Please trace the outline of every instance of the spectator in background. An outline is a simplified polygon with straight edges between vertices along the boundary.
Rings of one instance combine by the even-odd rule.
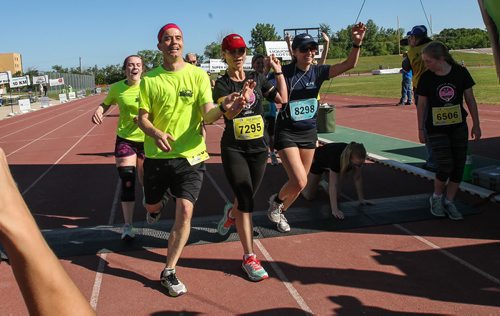
[[[264,117],[266,130],[268,134],[269,140],[268,144],[269,150],[269,156],[272,165],[277,165],[279,164],[274,148],[274,129],[276,117],[276,103],[268,100],[264,98],[261,103],[263,107],[264,113]],[[269,63],[266,63],[266,59],[264,55],[260,54],[255,54],[252,59],[252,68],[257,72],[266,76],[269,81],[276,87],[276,80],[273,72],[269,73],[270,67]]]
[[[402,80],[401,97],[399,103],[397,104],[398,106],[407,105],[411,105],[412,103],[412,75],[413,73],[411,68],[411,66],[409,70],[404,70],[408,68],[408,64],[409,62],[406,51],[403,55],[402,68],[400,72],[402,73]]]
[[[431,40],[427,34],[427,28],[423,25],[417,25],[412,28],[412,30],[407,33],[408,39],[407,37],[409,48],[407,53],[410,66],[413,73],[412,81],[414,92],[418,89],[419,80],[421,75],[427,70],[427,68],[421,57],[422,51]],[[427,154],[427,158],[425,163],[422,167],[427,170],[432,171],[436,171],[436,163],[429,143],[425,143]],[[418,95],[414,93],[415,104],[418,106]],[[405,70],[409,70],[407,67]]]
[[[186,62],[196,66],[197,64],[197,58],[196,54],[192,53],[187,53],[185,56],[185,60]]]
[[[319,61],[316,61],[316,59],[313,60],[313,64],[315,64],[322,65],[326,63],[327,56],[329,49],[329,45],[330,39],[326,33],[322,32],[321,33],[322,37],[325,43],[323,49],[322,54]],[[293,38],[291,37],[289,33],[286,33],[285,38],[290,56],[292,56],[292,62],[294,58],[291,42]]]

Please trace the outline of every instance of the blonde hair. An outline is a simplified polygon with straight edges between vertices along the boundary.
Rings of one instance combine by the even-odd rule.
[[[362,143],[350,142],[345,148],[341,154],[340,161],[340,176],[344,175],[347,171],[350,165],[350,160],[352,156],[363,159],[363,160],[366,159],[367,155],[366,149]]]

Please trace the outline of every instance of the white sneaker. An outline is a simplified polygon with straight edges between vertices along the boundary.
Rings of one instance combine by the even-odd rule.
[[[164,269],[161,274],[160,277],[161,284],[168,290],[168,294],[173,297],[176,297],[186,293],[187,289],[183,283],[176,277],[176,274],[175,269],[171,270]]]
[[[280,215],[280,220],[277,224],[277,230],[283,233],[290,232],[291,229],[286,218],[282,212]]]
[[[133,226],[130,224],[125,224],[122,229],[122,232],[121,239],[125,241],[129,241],[135,238],[135,235]]]
[[[279,223],[281,219],[281,215],[283,208],[283,203],[277,203],[275,200],[277,193],[272,195],[269,199],[269,206],[267,214],[270,221],[271,221],[275,223]]]

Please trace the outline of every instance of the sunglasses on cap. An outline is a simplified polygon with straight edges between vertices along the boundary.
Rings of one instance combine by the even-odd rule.
[[[231,49],[227,50],[230,54],[234,55],[235,54],[241,54],[245,53],[246,48],[238,48],[236,49]]]
[[[308,45],[310,46],[299,47],[299,51],[302,53],[306,53],[310,51],[313,52],[317,51],[318,50],[318,46],[314,45]]]

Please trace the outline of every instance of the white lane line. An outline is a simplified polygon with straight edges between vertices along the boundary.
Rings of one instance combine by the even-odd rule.
[[[95,279],[91,296],[90,300],[90,304],[93,309],[96,310],[99,296],[102,282],[103,274],[105,267],[107,255],[107,253],[105,253],[98,255],[99,257],[99,262]]]
[[[432,248],[438,250],[448,257],[482,276],[500,286],[500,280],[462,259],[452,254],[448,251],[440,247],[428,240],[422,237],[417,235],[408,229],[399,224],[391,224],[400,230],[404,232],[410,236],[418,240]],[[345,196],[343,197],[353,200],[346,196]]]
[[[226,203],[230,202],[228,198],[222,190],[218,185],[215,180],[210,174],[207,169],[207,171],[205,173],[208,178],[215,188],[219,194],[223,199],[225,202]]]
[[[5,156],[8,157],[21,150],[27,147],[46,136],[67,125],[84,115],[88,115],[89,111],[90,112],[95,110],[90,110],[86,112],[85,112],[71,120],[48,132],[35,139],[21,147],[9,153],[9,154]],[[97,125],[94,125],[91,130],[96,126]]]
[[[305,312],[313,315],[314,313],[288,279],[285,274],[274,260],[267,250],[259,240],[254,240],[255,243],[275,272],[287,289],[292,297],[293,297],[302,310]]]
[[[23,196],[27,193],[43,178],[68,154],[74,148],[95,128],[99,125],[94,125],[72,146],[54,163],[41,175],[27,188],[21,193]]]
[[[438,250],[451,259],[459,263],[469,269],[477,273],[496,284],[500,286],[500,280],[462,259],[454,255],[448,251],[444,249],[424,238],[414,233],[408,229],[398,224],[394,224],[392,225],[414,238],[434,249]]]
[[[259,240],[253,240],[257,246],[278,276],[281,281],[285,286],[291,295],[303,311],[307,313],[314,314],[305,302],[298,292],[288,280],[285,274],[274,260],[266,249]],[[207,176],[226,203],[229,201],[227,197],[211,175],[210,175],[207,170],[206,174]],[[219,127],[221,127],[217,124],[214,124]]]
[[[74,112],[76,112],[81,108],[77,108],[73,110],[75,111],[69,111],[63,112],[49,118],[30,125],[31,126],[24,127],[26,128],[17,129],[13,132],[8,134],[5,134],[0,137],[0,139],[2,139],[20,132],[38,125],[46,122],[63,115]],[[4,125],[5,126],[0,126],[2,127],[6,126]]]
[[[96,310],[100,292],[105,266],[107,256],[107,252],[102,254],[98,255],[99,261],[95,278],[91,296],[90,303],[93,309]],[[109,218],[108,225],[112,225],[114,223],[115,217],[116,212],[118,204],[120,189],[120,183],[119,180],[115,191]]]

